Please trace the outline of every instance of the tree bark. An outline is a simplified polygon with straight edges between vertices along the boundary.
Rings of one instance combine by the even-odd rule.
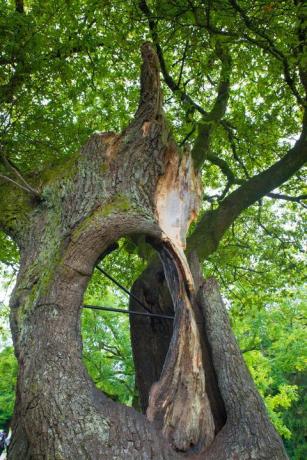
[[[269,420],[264,404],[257,390],[250,374],[245,364],[239,348],[232,332],[227,313],[222,301],[216,281],[213,279],[209,279],[204,282],[199,291],[199,300],[204,317],[205,331],[211,348],[212,358],[217,377],[219,388],[224,402],[227,415],[226,422],[203,457],[207,460],[221,459],[219,460],[233,459],[248,460],[252,459],[263,460],[274,459],[278,460],[288,458],[282,442]]]
[[[286,459],[281,442],[267,418],[266,412],[237,348],[220,299],[212,282],[204,284],[194,258],[191,270],[184,253],[186,232],[198,210],[200,189],[198,177],[189,151],[179,151],[169,131],[162,109],[158,60],[150,44],[144,44],[142,48],[141,98],[135,118],[120,136],[113,133],[94,134],[80,152],[58,170],[44,172],[39,201],[29,201],[20,221],[11,217],[8,205],[7,221],[3,216],[0,223],[18,242],[21,253],[20,271],[11,301],[11,326],[19,370],[12,442],[9,449],[8,459],[174,459],[178,458],[229,459]],[[153,285],[146,294],[146,282],[135,287],[147,302],[166,310],[175,309],[174,326],[166,325],[162,348],[157,342],[146,347],[152,357],[154,347],[160,350],[152,369],[146,364],[146,379],[142,393],[142,407],[147,409],[147,418],[132,409],[113,402],[95,388],[81,361],[80,309],[85,289],[98,259],[120,236],[144,234],[159,252],[164,268],[157,277],[158,286],[165,276],[170,295],[164,287],[160,298],[149,298]],[[139,327],[132,343],[135,351],[145,342]],[[143,361],[136,364],[139,386],[142,379],[142,366],[146,355],[142,352]],[[147,320],[153,325],[162,326],[155,320]],[[132,325],[133,335],[137,329]]]

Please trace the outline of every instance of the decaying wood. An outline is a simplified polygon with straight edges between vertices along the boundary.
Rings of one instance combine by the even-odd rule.
[[[162,259],[165,273],[169,286],[176,312],[172,338],[161,375],[159,381],[152,386],[147,413],[149,420],[154,421],[171,443],[175,449],[185,452],[200,450],[210,445],[214,437],[215,427],[209,401],[206,393],[205,376],[198,326],[196,322],[192,305],[193,299],[193,293],[186,291],[187,287],[179,266],[175,264],[176,260],[170,249],[163,245],[158,249]]]

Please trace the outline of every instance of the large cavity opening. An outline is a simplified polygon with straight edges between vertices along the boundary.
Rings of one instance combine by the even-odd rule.
[[[142,235],[121,239],[104,253],[94,271],[84,296],[81,321],[83,344],[83,361],[96,386],[112,399],[142,411],[146,410],[149,390],[153,382],[159,379],[172,333],[174,312],[169,293],[165,283],[163,271],[159,273],[159,278],[148,284],[151,274],[146,272],[147,263],[158,259],[156,251],[148,244]],[[162,283],[166,293],[162,299],[158,288]],[[167,311],[163,311],[163,303],[167,304]],[[134,359],[138,362],[135,370]],[[129,309],[132,313],[125,313]]]

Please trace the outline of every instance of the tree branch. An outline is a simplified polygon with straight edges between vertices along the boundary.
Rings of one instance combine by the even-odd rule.
[[[228,192],[231,185],[235,184],[239,185],[243,185],[247,180],[237,178],[231,169],[226,161],[220,158],[216,155],[212,153],[208,153],[207,160],[219,167],[221,171],[227,178],[227,183],[226,188]],[[298,196],[290,196],[285,194],[268,192],[266,196],[273,199],[277,199],[294,202],[301,203],[301,201],[307,200],[307,194],[303,194]],[[224,199],[226,192],[225,194],[225,190],[220,198],[219,196],[219,200]],[[212,198],[211,196],[206,198]]]
[[[15,175],[22,183],[22,185],[8,177],[0,174],[1,177],[6,180],[11,182],[22,189],[26,191],[35,197],[35,198],[39,200],[41,199],[40,195],[37,190],[36,190],[27,182],[19,171],[11,161],[1,152],[2,148],[1,147],[0,154],[0,159],[4,165],[7,169],[12,171]]]
[[[241,212],[260,199],[285,182],[298,170],[302,167],[307,160],[307,116],[305,112],[302,134],[294,146],[287,152],[285,156],[270,167],[246,181],[237,189],[230,194],[223,200],[218,208],[214,210],[207,211],[199,221],[193,233],[188,240],[188,251],[196,250],[200,259],[206,259],[211,253],[215,251],[223,235]]]
[[[295,202],[299,203],[304,200],[307,200],[307,194],[303,194],[298,196],[291,196],[283,194],[277,193],[267,193],[267,196],[273,199],[278,199],[288,201]]]
[[[301,96],[295,85],[295,81],[290,72],[290,66],[288,61],[285,55],[276,47],[274,42],[267,34],[267,33],[257,27],[254,21],[249,18],[246,13],[241,7],[236,0],[229,0],[229,2],[233,8],[240,16],[246,27],[255,34],[263,39],[268,46],[263,46],[263,44],[256,42],[261,48],[273,55],[276,59],[280,61],[283,67],[284,77],[287,84],[291,90],[296,99],[299,104],[304,106],[305,102]]]
[[[16,12],[18,12],[22,14],[24,13],[24,4],[23,0],[16,0],[15,3],[16,6],[15,7]]]
[[[199,170],[210,153],[211,142],[210,138],[215,125],[221,121],[225,114],[230,93],[230,78],[232,66],[232,60],[228,49],[218,44],[216,46],[216,52],[222,64],[216,99],[211,110],[207,115],[203,116],[202,120],[198,124],[198,133],[192,151],[192,155],[194,162],[195,168]]]
[[[295,2],[297,7],[298,27],[297,34],[298,32],[298,43],[299,41],[298,49],[300,53],[299,60],[299,69],[300,79],[305,89],[305,94],[307,99],[307,66],[306,62],[307,40],[307,20],[306,5],[304,0],[299,0]]]
[[[223,174],[227,177],[228,181],[232,184],[234,183],[238,183],[239,179],[236,178],[233,172],[229,166],[226,161],[220,158],[216,155],[211,152],[209,152],[206,159],[212,163],[219,167]]]
[[[150,10],[145,0],[141,0],[139,3],[139,7],[146,17],[147,18],[149,27],[151,34],[152,39],[156,49],[160,64],[162,74],[165,82],[172,92],[178,96],[179,96],[180,100],[193,108],[203,115],[207,115],[207,112],[190,97],[175,81],[169,73],[166,64],[161,46],[160,46],[156,23]]]
[[[1,178],[13,184],[17,187],[26,192],[31,194],[32,196],[32,192],[26,187],[20,184],[7,176],[0,174],[0,178]]]

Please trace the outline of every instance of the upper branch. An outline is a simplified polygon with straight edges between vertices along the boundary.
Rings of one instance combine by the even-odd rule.
[[[246,181],[241,186],[231,193],[223,200],[218,208],[214,210],[207,211],[200,220],[195,229],[188,242],[188,251],[195,249],[201,259],[207,258],[211,253],[215,251],[221,239],[225,232],[240,214],[241,212],[279,186],[289,179],[292,175],[302,167],[307,160],[307,116],[305,112],[303,128],[300,138],[292,148],[278,161],[270,167]]]
[[[203,116],[202,120],[198,124],[198,133],[192,151],[192,155],[195,167],[198,171],[210,152],[211,141],[210,137],[215,124],[221,121],[225,114],[230,93],[230,80],[232,65],[232,61],[231,56],[227,47],[223,47],[217,43],[216,50],[217,55],[222,62],[220,77],[216,99],[210,112]]]
[[[306,5],[303,0],[295,0],[296,5],[298,10],[298,31],[297,29],[299,43],[298,48],[300,54],[299,63],[299,69],[300,79],[305,90],[305,94],[307,99],[307,65],[306,61],[307,45],[307,12]]]
[[[295,79],[293,75],[291,75],[289,62],[286,56],[276,46],[273,40],[269,37],[267,33],[257,27],[254,20],[251,20],[246,13],[241,7],[236,0],[229,0],[229,2],[233,8],[240,16],[243,22],[248,29],[258,37],[264,41],[265,45],[258,41],[254,42],[264,50],[268,52],[281,62],[283,69],[284,77],[285,81],[289,87],[295,97],[297,101],[300,105],[304,105],[305,103],[298,90],[295,83]]]
[[[155,51],[150,43],[144,43],[141,48],[142,57],[143,61],[141,71],[141,85],[139,105],[134,119],[142,119],[142,121],[148,121],[153,118],[154,118],[162,111],[162,94],[160,86],[160,76],[159,74],[160,70],[159,61]]]
[[[160,64],[162,74],[165,82],[172,92],[178,95],[181,101],[189,105],[203,115],[207,115],[207,112],[190,97],[171,76],[168,71],[166,64],[161,46],[159,40],[156,23],[148,6],[146,0],[142,0],[138,3],[140,8],[147,18],[149,27],[154,45],[155,45]]]

